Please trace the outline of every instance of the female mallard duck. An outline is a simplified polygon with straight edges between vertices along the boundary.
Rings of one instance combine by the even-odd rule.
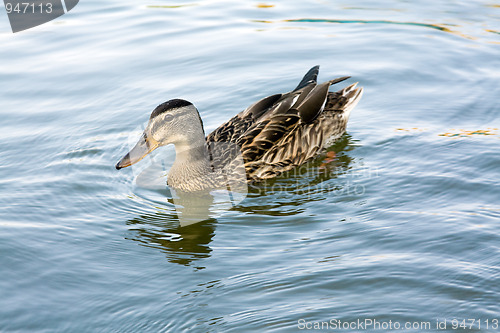
[[[247,181],[256,181],[271,178],[302,164],[339,138],[345,131],[350,112],[357,104],[362,95],[362,88],[356,89],[356,83],[336,92],[328,92],[330,85],[343,81],[350,77],[342,77],[317,85],[318,65],[309,70],[296,88],[291,92],[269,96],[255,103],[219,127],[205,138],[203,123],[195,106],[186,100],[176,99],[165,102],[154,109],[144,132],[137,145],[116,164],[116,168],[120,169],[136,163],[157,147],[171,144],[175,145],[176,159],[168,175],[167,184],[173,188],[188,192],[225,187],[229,173],[234,174],[238,166],[243,166]],[[217,144],[223,142],[239,147],[239,154],[220,152],[216,154],[210,147],[217,149]]]

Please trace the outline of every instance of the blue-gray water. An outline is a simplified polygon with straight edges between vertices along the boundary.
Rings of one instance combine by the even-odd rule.
[[[476,319],[469,330],[494,331],[500,317],[500,11],[499,1],[330,1],[214,1],[192,2],[90,0],[81,2],[68,15],[36,28],[12,35],[5,11],[0,9],[0,332],[295,332],[311,324],[336,319],[346,322],[369,319],[385,322],[431,322],[431,329],[413,328],[415,332],[437,330],[436,321],[447,321],[445,331],[453,332],[453,320]],[[187,98],[199,108],[207,132],[262,97],[292,89],[312,65],[321,64],[320,81],[348,74],[366,90],[362,100],[352,113],[346,136],[329,150],[337,152],[334,160],[320,156],[308,169],[318,173],[313,177],[290,176],[269,183],[266,193],[251,192],[246,200],[224,215],[182,229],[162,191],[137,187],[131,169],[115,170],[113,165],[126,153],[128,136],[144,123],[155,106],[171,98]]]

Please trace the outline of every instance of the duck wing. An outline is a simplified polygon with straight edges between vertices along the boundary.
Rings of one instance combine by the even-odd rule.
[[[328,92],[330,85],[347,79],[347,77],[342,77],[313,87],[299,105],[295,104],[288,110],[283,113],[274,113],[266,121],[261,123],[248,133],[238,142],[241,146],[247,173],[249,179],[258,180],[274,177],[293,168],[302,164],[319,153],[326,143],[341,136],[345,130],[350,110],[354,107],[361,96],[362,89],[356,89],[354,84],[338,92]]]
[[[239,137],[240,137],[268,111],[269,111],[282,96],[282,94],[277,94],[275,95],[269,96],[255,103],[243,111],[239,113],[225,123],[220,126],[212,132],[206,137],[206,142],[236,142]]]
[[[248,131],[260,122],[269,117],[269,115],[291,107],[291,104],[300,104],[309,93],[316,85],[319,71],[319,66],[314,66],[307,72],[297,86],[292,92],[285,94],[277,94],[266,97],[253,104],[217,128],[206,137],[206,142],[236,142]]]
[[[269,96],[255,103],[235,116],[208,135],[206,140],[214,148],[213,161],[218,165],[231,165],[231,156],[226,153],[217,153],[215,142],[229,142],[237,144],[241,150],[248,178],[258,180],[273,177],[303,163],[318,153],[332,133],[331,128],[336,128],[343,133],[347,120],[343,122],[335,117],[341,117],[344,104],[342,98],[347,99],[341,91],[334,93],[328,91],[331,85],[342,81],[350,77],[342,77],[317,85],[319,66],[315,66],[308,71],[294,90],[288,93]]]

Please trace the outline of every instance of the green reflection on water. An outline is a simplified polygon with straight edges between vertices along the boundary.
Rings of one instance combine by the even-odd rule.
[[[292,19],[288,20],[285,20],[285,22],[316,22],[337,23],[352,24],[352,23],[375,24],[388,24],[405,25],[425,27],[435,29],[442,31],[450,32],[450,29],[439,25],[422,23],[414,22],[403,22],[383,20],[345,20],[323,19]]]
[[[147,8],[158,8],[169,9],[173,9],[187,7],[198,6],[198,4],[194,3],[190,4],[176,5],[148,5]]]
[[[307,23],[327,23],[350,24],[384,24],[397,25],[414,26],[428,28],[445,32],[449,33],[468,39],[476,39],[475,37],[467,35],[457,31],[451,30],[443,25],[452,26],[457,26],[452,24],[444,24],[440,25],[436,24],[413,22],[406,22],[383,20],[346,20],[332,19],[310,18],[303,18],[301,19],[288,19],[280,21],[258,20],[252,20],[252,22],[263,23],[272,23],[283,22],[298,23],[302,22]]]

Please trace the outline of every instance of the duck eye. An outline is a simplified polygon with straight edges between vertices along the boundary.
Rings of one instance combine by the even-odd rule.
[[[164,120],[165,122],[169,122],[173,119],[173,115],[169,114],[168,114],[164,116]]]

